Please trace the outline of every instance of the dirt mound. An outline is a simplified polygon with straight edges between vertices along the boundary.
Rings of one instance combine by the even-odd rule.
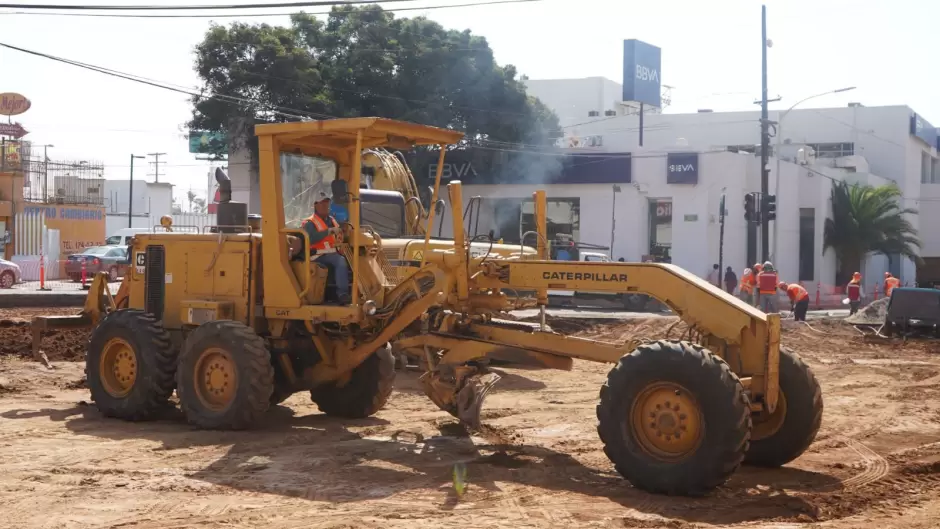
[[[855,314],[845,319],[847,323],[858,325],[879,325],[884,323],[890,298],[883,298],[873,302],[862,308]]]
[[[51,361],[78,361],[83,359],[90,332],[90,329],[68,329],[70,330],[53,331],[43,334],[42,349]],[[0,356],[16,356],[26,358],[31,357],[32,351],[31,345],[32,339],[30,321],[18,318],[0,320]]]

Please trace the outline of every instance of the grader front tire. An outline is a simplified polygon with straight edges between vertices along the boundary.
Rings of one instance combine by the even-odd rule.
[[[329,416],[357,419],[371,416],[383,408],[392,392],[396,373],[394,356],[390,347],[381,347],[354,370],[349,380],[344,385],[328,384],[317,387],[310,392],[311,400],[316,403],[322,412]]]
[[[808,448],[815,438],[821,425],[823,410],[823,404],[821,387],[810,368],[805,364],[797,354],[781,347],[779,367],[780,395],[774,414],[761,414],[754,417],[751,444],[745,458],[745,463],[765,467],[779,467],[797,458]]]
[[[747,450],[751,426],[749,403],[742,384],[726,363],[702,347],[688,342],[660,341],[641,346],[621,359],[611,371],[600,393],[600,402],[597,407],[598,429],[605,451],[619,473],[636,487],[650,492],[678,495],[702,495],[725,482],[741,463]]]
[[[86,353],[86,378],[92,399],[101,413],[106,416],[132,421],[149,420],[160,411],[166,408],[175,386],[176,355],[172,347],[170,336],[155,317],[138,310],[126,309],[110,313],[93,330]]]
[[[193,331],[187,339],[181,355],[177,375],[177,390],[182,410],[190,423],[201,428],[235,430],[246,429],[256,424],[269,408],[274,386],[274,372],[265,342],[249,327],[234,321],[214,321],[203,324]]]

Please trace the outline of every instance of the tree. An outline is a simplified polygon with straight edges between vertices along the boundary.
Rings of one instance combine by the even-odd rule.
[[[860,270],[863,260],[870,254],[883,254],[889,257],[899,254],[919,262],[918,249],[920,245],[916,230],[905,216],[917,214],[917,210],[901,207],[900,202],[903,198],[900,189],[894,184],[876,187],[856,184],[850,185],[844,181],[834,182],[831,192],[832,217],[826,219],[824,229],[824,250],[834,249],[837,259],[837,284],[845,283],[853,272]]]
[[[297,120],[288,114],[327,117],[381,116],[464,131],[468,137],[460,149],[489,145],[491,150],[473,149],[479,168],[495,163],[492,145],[548,145],[561,134],[556,115],[540,102],[528,96],[514,66],[497,64],[485,38],[467,31],[449,30],[424,17],[398,18],[376,5],[335,7],[324,21],[304,13],[294,14],[288,27],[235,22],[228,27],[213,25],[196,48],[196,70],[203,83],[203,96],[193,97],[193,117],[188,126],[194,130],[226,131],[237,147],[250,135],[248,127],[255,123]],[[225,96],[249,99],[251,103],[233,105]]]

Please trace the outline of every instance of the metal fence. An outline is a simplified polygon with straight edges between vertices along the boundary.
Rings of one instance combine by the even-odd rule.
[[[32,292],[48,290],[62,292],[74,292],[78,295],[89,286],[97,272],[112,272],[111,285],[112,292],[116,292],[119,284],[127,270],[127,266],[103,265],[64,259],[47,259],[43,257],[36,258],[15,258],[13,267],[0,266],[0,295],[21,292]]]

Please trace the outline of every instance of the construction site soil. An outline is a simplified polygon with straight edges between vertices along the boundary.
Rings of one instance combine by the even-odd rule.
[[[780,470],[743,467],[723,486],[704,498],[656,496],[635,490],[614,471],[596,435],[594,408],[609,366],[578,361],[570,372],[498,367],[504,376],[486,403],[483,431],[469,435],[422,394],[415,371],[400,371],[390,403],[372,419],[349,421],[324,417],[303,393],[272,409],[261,429],[244,432],[198,431],[187,425],[174,408],[160,420],[136,424],[103,418],[88,401],[80,358],[88,332],[68,331],[47,338],[44,347],[55,369],[29,360],[29,317],[70,310],[0,311],[0,509],[3,527],[18,528],[370,528],[493,528],[562,527],[683,529],[717,527],[915,529],[940,527],[940,342],[887,340],[839,321],[784,322],[783,342],[811,364],[823,386],[826,412],[818,439],[803,456]],[[548,321],[555,331],[613,341],[630,336],[662,338],[676,321],[669,316],[618,320],[585,319]],[[452,483],[453,468],[460,463],[467,469],[468,489],[458,497]],[[675,325],[670,335],[677,338],[683,330]]]

